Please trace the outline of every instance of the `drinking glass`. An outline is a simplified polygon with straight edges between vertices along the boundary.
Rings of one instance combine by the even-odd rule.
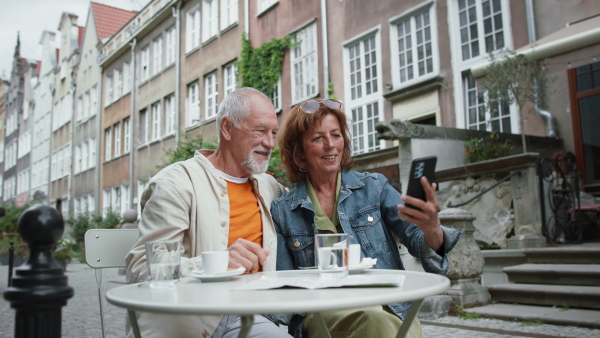
[[[150,288],[158,289],[165,288],[174,288],[179,281],[180,269],[181,246],[181,242],[177,241],[155,241],[145,243],[146,250],[147,264],[150,279],[149,284]]]
[[[347,234],[319,234],[315,236],[315,244],[316,262],[321,278],[334,278],[338,279],[347,277],[348,273],[348,256],[349,240],[350,236]]]

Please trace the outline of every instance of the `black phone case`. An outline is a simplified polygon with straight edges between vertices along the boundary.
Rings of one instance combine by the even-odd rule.
[[[419,158],[412,161],[410,173],[407,190],[406,194],[413,197],[426,201],[426,197],[423,188],[420,183],[420,178],[423,176],[427,177],[430,183],[434,183],[435,179],[435,168],[437,160],[437,156],[431,156],[429,157]],[[405,205],[409,207],[416,208],[409,204]]]

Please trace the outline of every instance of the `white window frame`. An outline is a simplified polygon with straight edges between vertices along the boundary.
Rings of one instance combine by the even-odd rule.
[[[126,154],[130,152],[131,148],[131,121],[129,117],[128,117],[123,120],[123,153]]]
[[[259,15],[273,7],[274,5],[279,3],[279,0],[257,0],[257,15]]]
[[[130,61],[125,61],[123,64],[123,85],[122,87],[123,95],[130,93],[131,89],[131,78],[132,80],[131,73],[131,66]]]
[[[165,67],[175,63],[176,51],[176,27],[172,26],[166,30],[165,35],[166,52],[165,57]]]
[[[149,134],[149,114],[147,109],[144,109],[140,111],[140,136],[139,145],[142,146],[148,143],[149,137],[148,132]]]
[[[189,11],[187,12],[186,19],[186,31],[185,33],[186,37],[186,41],[185,52],[187,53],[199,47],[200,45],[200,5],[194,7]]]
[[[88,168],[94,168],[96,164],[96,139],[94,138],[90,138],[89,141],[88,145],[89,153],[88,164],[89,162]]]
[[[84,171],[90,168],[89,163],[89,158],[90,154],[89,147],[89,143],[86,139],[86,141],[82,143],[81,154],[82,154],[81,159],[81,171]]]
[[[202,43],[206,42],[217,35],[218,27],[218,0],[202,0]]]
[[[160,102],[156,102],[151,106],[152,120],[152,136],[151,140],[154,141],[159,140],[161,136],[161,106]]]
[[[297,32],[293,41],[298,43],[292,50],[290,60],[291,64],[292,98],[292,103],[296,104],[313,97],[317,95],[319,90],[318,81],[318,49],[316,27],[316,23],[313,22]]]
[[[120,122],[118,122],[113,125],[114,143],[114,157],[117,157],[121,155],[121,126]]]
[[[105,84],[106,92],[105,103],[105,107],[110,105],[113,101],[113,89],[112,72],[108,73],[107,74]]]
[[[496,2],[492,1],[478,0],[471,4],[467,4],[467,8],[459,9],[460,1],[454,1],[453,8],[456,12],[456,19],[457,25],[455,28],[460,46],[459,49],[459,57],[462,62],[466,62],[471,59],[486,58],[489,53],[487,40],[490,36],[489,32],[485,32],[486,26],[493,29],[491,38],[494,40],[494,47],[493,51],[509,48],[512,44],[510,37],[509,4],[503,0]],[[497,29],[497,22],[491,19],[488,13],[484,13],[483,3],[496,3],[500,5],[500,12],[496,11],[496,16],[498,13],[503,16],[500,21],[503,28]],[[499,32],[503,42],[500,47],[496,44]],[[474,25],[478,36],[474,39],[471,35]],[[462,37],[468,36],[469,41],[463,41]],[[473,19],[473,14],[475,14],[475,21],[464,21]],[[464,56],[467,49],[469,51],[467,57]],[[464,15],[466,10],[468,10],[468,14]],[[489,19],[488,24],[484,23]],[[499,10],[495,7],[494,10]]]
[[[113,127],[109,127],[104,130],[105,141],[105,161],[107,161],[111,160],[112,156],[112,133],[111,128]]]
[[[121,68],[115,68],[114,71],[113,77],[114,81],[114,97],[113,101],[117,101],[122,95],[123,90],[122,77],[122,72]]]
[[[224,97],[227,97],[228,94],[234,91],[237,87],[237,66],[234,61],[224,66],[223,70],[224,92]]]
[[[107,215],[109,210],[111,210],[111,189],[109,188],[103,190],[103,197],[102,204],[103,208],[102,212],[103,216],[106,216]]]
[[[130,189],[129,185],[125,184],[121,186],[120,210],[119,215],[123,215],[123,214],[129,207],[129,203]]]
[[[159,74],[161,72],[162,68],[162,58],[163,50],[162,46],[163,44],[162,37],[160,36],[156,38],[155,38],[152,43],[153,53],[153,59],[152,63],[153,67],[153,75]]]
[[[186,127],[189,127],[198,124],[200,120],[200,110],[199,87],[199,81],[190,84],[187,88],[188,95],[186,101]]]
[[[150,76],[150,49],[148,45],[141,49],[140,56],[140,80],[142,83],[148,80]]]
[[[353,154],[365,153],[385,148],[385,142],[377,140],[375,126],[377,122],[383,120],[382,67],[381,28],[378,26],[344,42],[343,60],[345,85],[346,111],[352,117],[352,148]]]
[[[462,74],[459,76],[454,76],[452,82],[454,88],[460,88],[462,92],[458,95],[455,95],[455,110],[462,113],[456,113],[456,124],[457,128],[469,128],[468,106],[466,81],[463,74],[479,64],[485,63],[489,62],[489,54],[485,49],[485,43],[484,24],[482,16],[482,5],[484,1],[477,0],[473,3],[475,11],[476,20],[470,22],[476,25],[476,29],[478,37],[478,55],[463,60],[463,42],[461,39],[461,24],[458,0],[453,0],[448,3],[448,23],[451,44],[452,66],[452,70],[454,74]],[[502,23],[503,29],[504,49],[514,50],[510,23],[511,3],[507,0],[499,0],[501,7]],[[510,105],[511,119],[511,129],[513,133],[517,133],[520,129],[518,125],[518,108],[514,105]]]
[[[175,103],[175,98],[173,94],[169,96],[164,99],[165,105],[165,114],[166,118],[165,125],[165,134],[170,135],[175,133],[177,126],[176,126]]]
[[[281,80],[281,76],[279,76],[278,82],[274,85],[274,89],[273,93],[271,97],[271,101],[273,105],[276,112],[278,112],[282,110],[282,97],[281,86],[282,88]]]
[[[218,99],[219,95],[218,88],[218,75],[216,71],[205,76],[205,106],[206,118],[207,120],[216,117],[218,110]]]
[[[222,31],[229,27],[238,22],[238,0],[221,0],[221,10],[220,27],[221,31]]]
[[[390,19],[390,45],[393,87],[395,90],[407,87],[430,79],[438,76],[440,71],[439,66],[440,61],[438,52],[439,46],[437,32],[437,17],[434,2],[427,2],[416,7],[398,17]],[[399,27],[402,27],[404,32],[408,32],[400,42]],[[424,45],[422,36],[429,37],[428,43]],[[401,42],[404,45],[403,50],[398,49]],[[420,74],[420,66],[424,66],[424,72]],[[425,59],[419,59],[419,55],[426,55]],[[428,22],[424,23],[424,17],[428,17]]]
[[[478,92],[477,85],[475,80],[468,71],[463,76],[463,88],[465,107],[465,129],[471,129],[487,131],[493,131],[505,133],[511,133],[515,130],[518,130],[517,119],[513,118],[514,114],[512,106],[502,105],[495,104],[487,108],[484,113],[483,119],[480,119],[480,111],[487,107],[484,103],[487,99],[487,92]],[[503,120],[509,119],[509,127],[504,129]],[[470,98],[470,94],[474,94],[478,102],[471,102]],[[476,115],[476,121],[472,121],[470,114],[472,110]],[[492,110],[496,112],[494,117]]]

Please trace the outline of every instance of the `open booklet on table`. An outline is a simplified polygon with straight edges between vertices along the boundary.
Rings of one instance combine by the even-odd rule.
[[[247,283],[235,289],[238,290],[263,290],[287,287],[293,287],[309,289],[348,287],[402,287],[405,277],[402,275],[372,274],[374,275],[351,275],[342,279],[327,279],[316,276],[306,277],[288,277],[282,278],[261,276],[261,278]]]

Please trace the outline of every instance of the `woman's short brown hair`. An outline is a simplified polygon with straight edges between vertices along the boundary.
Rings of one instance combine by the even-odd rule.
[[[287,178],[292,182],[296,183],[306,177],[306,172],[301,170],[306,170],[306,164],[302,140],[305,132],[309,131],[328,114],[334,115],[338,120],[344,140],[344,148],[341,165],[344,169],[349,170],[352,166],[350,129],[350,121],[342,111],[337,109],[332,109],[324,104],[320,104],[318,109],[312,114],[305,113],[301,108],[302,104],[297,104],[287,116],[284,122],[281,130],[278,134],[278,142],[282,164],[284,165]]]

